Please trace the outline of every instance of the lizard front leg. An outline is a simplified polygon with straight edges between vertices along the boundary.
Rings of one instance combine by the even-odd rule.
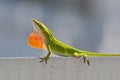
[[[41,59],[40,62],[41,64],[41,62],[45,61],[46,65],[47,64],[47,60],[48,60],[51,54],[51,52],[50,45],[47,45],[47,49],[48,51],[47,56],[43,57],[44,58],[39,58]]]

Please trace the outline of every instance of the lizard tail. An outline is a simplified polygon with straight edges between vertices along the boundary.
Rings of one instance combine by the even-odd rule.
[[[104,56],[102,57],[107,56],[120,56],[120,54],[114,54],[104,53],[100,53],[88,52],[87,55],[90,56],[102,56],[100,57]]]

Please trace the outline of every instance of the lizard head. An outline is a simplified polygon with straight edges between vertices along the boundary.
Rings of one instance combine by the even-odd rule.
[[[49,29],[42,23],[35,19],[32,19],[32,22],[34,29],[32,33],[30,33],[27,39],[27,42],[30,47],[39,49],[46,50],[46,45],[45,47],[46,43],[46,40],[50,41],[49,40],[52,36],[53,38],[53,36]]]
[[[34,31],[36,34],[41,35],[44,39],[47,38],[53,37],[53,36],[50,30],[41,22],[33,18],[32,21],[32,23],[34,27]]]

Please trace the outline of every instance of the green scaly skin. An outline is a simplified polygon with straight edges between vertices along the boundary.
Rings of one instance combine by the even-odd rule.
[[[93,52],[86,51],[77,49],[66,44],[56,39],[48,28],[42,23],[35,19],[32,19],[32,21],[34,28],[34,32],[35,32],[39,35],[41,36],[42,35],[43,40],[48,52],[47,56],[46,56],[42,58],[39,59],[41,59],[40,63],[41,62],[45,61],[47,64],[47,61],[49,58],[51,54],[52,53],[60,56],[69,57],[78,57],[76,58],[82,57],[83,61],[89,65],[90,64],[88,58],[90,56],[120,56],[120,54],[100,54]]]

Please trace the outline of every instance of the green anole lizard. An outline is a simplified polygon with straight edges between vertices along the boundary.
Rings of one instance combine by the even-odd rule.
[[[32,19],[32,23],[34,27],[34,29],[32,33],[31,32],[27,39],[27,42],[30,47],[44,50],[47,50],[48,52],[46,56],[42,58],[39,59],[41,59],[40,62],[41,62],[45,61],[47,64],[47,61],[49,58],[51,54],[52,53],[60,56],[69,57],[78,57],[76,58],[82,57],[83,61],[89,65],[90,64],[88,58],[90,56],[120,56],[120,54],[103,54],[92,52],[81,50],[77,49],[66,44],[56,39],[48,28],[42,23],[35,19]]]

